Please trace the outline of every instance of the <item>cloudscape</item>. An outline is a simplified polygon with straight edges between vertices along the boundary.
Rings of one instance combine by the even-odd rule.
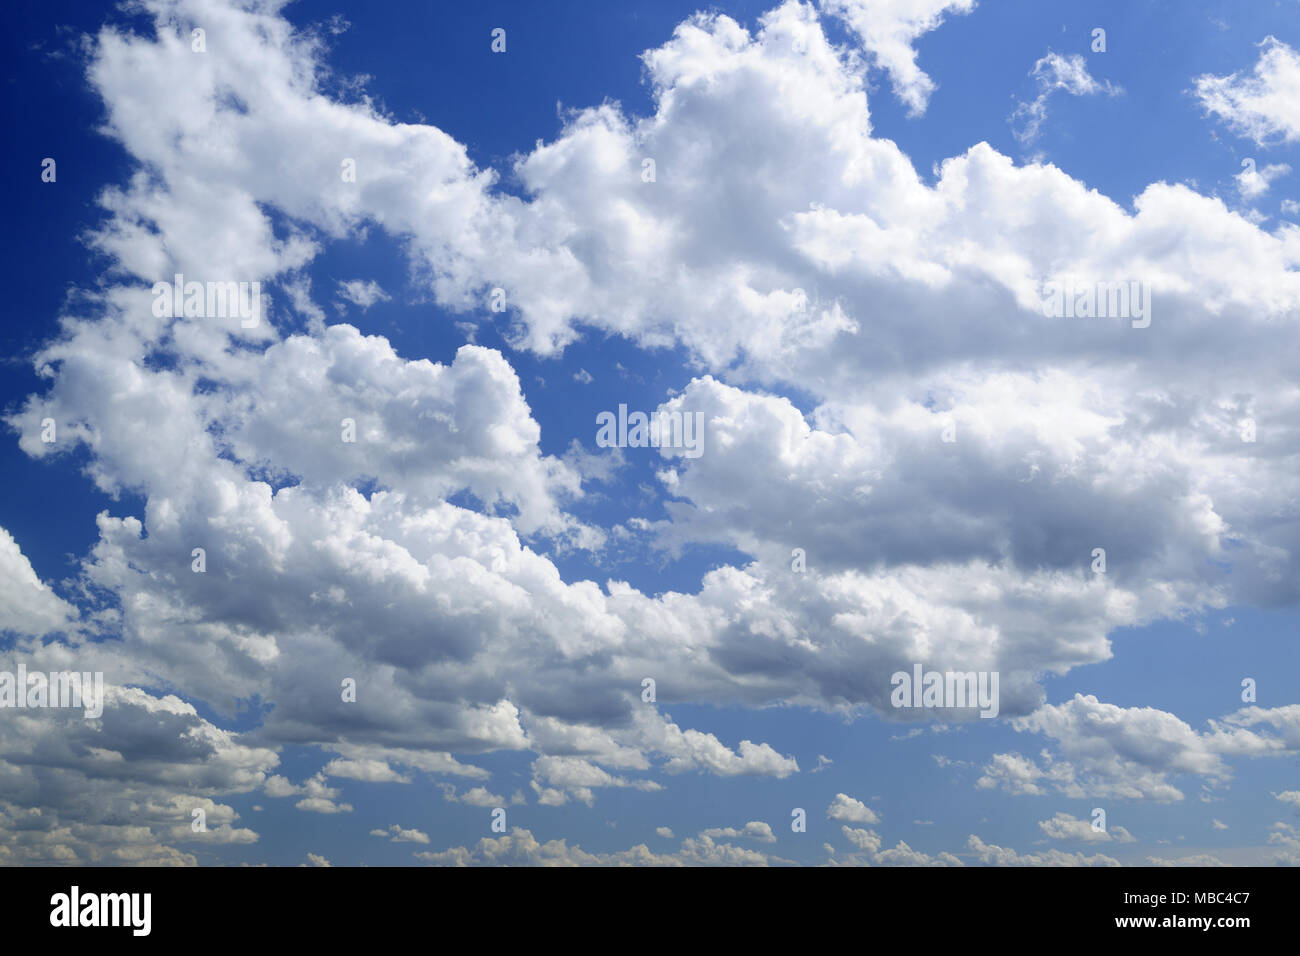
[[[326,0],[133,0],[121,5],[59,3],[9,15],[7,290],[0,533],[0,863],[11,865],[1268,866],[1300,862],[1300,4],[1211,0],[1045,4],[1020,0],[408,4]]]

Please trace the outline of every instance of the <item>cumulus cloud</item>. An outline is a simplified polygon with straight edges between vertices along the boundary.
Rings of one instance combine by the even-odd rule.
[[[1054,849],[1039,853],[1031,853],[1023,854],[1013,849],[986,843],[977,836],[971,834],[967,845],[979,861],[985,865],[1008,866],[1034,866],[1071,867],[1082,866],[1091,867],[1104,866],[1111,867],[1120,865],[1119,861],[1103,854],[1087,855],[1081,852],[1071,853]]]
[[[1277,520],[1300,492],[1293,466],[1300,233],[1262,228],[1191,188],[1156,182],[1123,206],[1049,164],[1022,165],[979,143],[922,177],[897,143],[873,135],[861,63],[829,42],[812,7],[783,2],[747,30],[725,15],[694,16],[643,58],[653,109],[636,117],[612,102],[568,113],[556,135],[513,161],[516,196],[445,132],[326,94],[326,52],[316,36],[294,30],[276,5],[147,0],[154,33],[104,28],[89,44],[88,80],[105,105],[108,130],[140,170],[98,196],[105,217],[88,241],[112,265],[103,287],[67,309],[60,334],[34,356],[44,387],[6,417],[26,454],[64,468],[79,454],[98,490],[121,497],[97,519],[98,540],[83,558],[84,615],[44,589],[11,537],[0,538],[4,611],[27,639],[72,626],[78,662],[101,661],[120,709],[103,738],[82,727],[37,753],[86,777],[89,792],[123,786],[134,803],[259,790],[320,814],[352,810],[326,778],[403,783],[423,774],[479,780],[461,799],[496,800],[483,769],[454,757],[500,750],[530,752],[539,803],[591,802],[600,788],[654,788],[656,774],[789,777],[800,765],[768,743],[683,726],[639,699],[641,677],[660,674],[660,704],[795,705],[911,720],[887,704],[890,672],[911,664],[1002,671],[1002,713],[1056,742],[1059,760],[994,755],[980,786],[1177,800],[1176,773],[1226,780],[1229,757],[1294,750],[1291,714],[1247,709],[1202,734],[1171,715],[1080,699],[1044,708],[1041,677],[1110,658],[1112,631],[1238,601],[1275,605],[1300,597],[1296,523]],[[589,329],[645,347],[679,346],[700,373],[665,407],[705,413],[708,454],[692,461],[666,447],[657,477],[668,517],[604,529],[574,516],[592,472],[546,451],[520,375],[503,352],[470,344],[442,363],[403,355],[386,339],[325,320],[305,271],[326,245],[374,227],[402,240],[414,284],[465,322],[483,321],[488,291],[506,290],[508,347],[553,357]],[[845,3],[830,4],[916,112],[934,87],[916,65],[914,40],[971,2]],[[575,549],[597,556],[615,533],[673,555],[700,544],[727,544],[744,556],[706,572],[695,587],[650,595],[624,581],[573,580],[558,558]],[[267,283],[267,315],[259,325],[155,316],[149,288],[175,274]],[[1150,329],[1104,320],[1044,320],[1040,299],[1046,281],[1147,278],[1159,292]],[[3,741],[10,791],[89,827],[100,817],[90,803],[47,792],[26,726]],[[587,858],[521,831],[429,861]],[[1034,67],[1041,94],[1115,92],[1066,57]],[[166,814],[116,847],[126,858],[183,861]],[[274,702],[251,743],[204,720],[173,690],[228,720],[251,701]],[[326,767],[300,784],[275,773],[280,746],[316,747]],[[176,26],[199,18],[230,41],[197,62]],[[698,835],[677,859],[763,860]],[[88,859],[98,844],[54,831],[42,853]],[[347,279],[338,294],[362,308],[383,290]],[[1242,117],[1273,95],[1230,97]],[[1087,567],[1096,545],[1111,555],[1106,576]],[[789,572],[794,547],[808,552],[807,576]],[[43,418],[59,422],[59,443],[40,441]],[[640,181],[642,157],[659,160],[656,182]],[[259,157],[293,157],[283,176]],[[192,549],[205,549],[207,571],[191,571]],[[902,841],[881,860],[913,859]],[[736,142],[763,161],[736,163]],[[1247,419],[1263,438],[1240,440]]]
[[[505,807],[507,803],[505,798],[489,791],[486,787],[480,786],[473,787],[460,793],[452,785],[441,785],[445,799],[449,802],[458,802],[473,806],[489,808]]]
[[[888,72],[894,93],[907,107],[912,116],[923,114],[937,84],[918,67],[915,42],[923,35],[939,27],[947,15],[969,14],[975,7],[975,0],[821,0],[821,7],[828,14],[840,18],[855,34],[874,66]]]
[[[720,839],[751,839],[758,842],[771,843],[776,842],[776,838],[769,824],[761,821],[750,821],[742,828],[727,827],[723,828],[712,828],[704,830],[701,835],[715,840]]]
[[[195,865],[196,857],[185,845],[252,844],[260,838],[256,831],[235,825],[240,815],[216,796],[251,792],[263,786],[279,762],[274,750],[250,745],[240,735],[222,729],[199,717],[194,707],[172,695],[156,696],[139,689],[106,684],[103,716],[87,721],[80,710],[53,708],[0,723],[0,783],[7,800],[0,802],[0,862],[9,865],[123,865],[164,866]],[[69,669],[79,655],[92,668],[106,666],[95,654],[51,644],[44,657],[28,661],[28,666],[54,670]],[[202,810],[206,831],[193,831],[195,809]],[[6,654],[0,669],[14,671],[14,659]]]
[[[77,620],[78,612],[75,607],[62,599],[38,578],[28,559],[22,552],[14,538],[7,530],[0,528],[0,583],[0,629],[37,637],[65,628]]]
[[[830,855],[829,864],[833,866],[874,866],[944,867],[965,865],[955,854],[945,851],[932,855],[914,849],[901,839],[892,849],[885,849],[882,838],[876,831],[850,827],[845,823],[841,828],[841,833],[854,850],[847,854],[837,854],[834,847],[826,845]]]
[[[1261,53],[1253,68],[1223,76],[1205,74],[1195,78],[1195,92],[1206,112],[1218,116],[1237,134],[1263,146],[1300,140],[1300,56],[1291,46],[1269,35],[1260,43]]]
[[[1267,193],[1273,181],[1292,172],[1288,164],[1270,164],[1258,169],[1252,160],[1243,164],[1243,170],[1235,177],[1240,195],[1245,200],[1257,199]]]
[[[1095,696],[1078,694],[1060,705],[1049,705],[1011,722],[1018,731],[1044,734],[1056,743],[1057,752],[1043,751],[1043,766],[1020,754],[995,754],[985,767],[976,787],[1032,796],[1055,791],[1071,798],[1104,797],[1174,802],[1185,797],[1173,780],[1180,775],[1201,776],[1209,786],[1221,785],[1232,776],[1226,758],[1275,756],[1295,752],[1300,745],[1300,705],[1268,709],[1248,707],[1210,723],[1208,731],[1199,732],[1173,714],[1150,707],[1125,708],[1099,701]],[[1251,729],[1263,725],[1271,727],[1274,732]]]
[[[876,824],[880,822],[879,816],[862,802],[842,793],[837,793],[825,812],[828,819],[839,820],[855,823]]]
[[[1275,847],[1274,862],[1279,865],[1300,866],[1300,828],[1283,822],[1276,822],[1271,827],[1267,839],[1269,845]]]
[[[1123,826],[1115,825],[1098,828],[1089,820],[1075,818],[1065,812],[1058,812],[1051,819],[1039,822],[1038,826],[1049,838],[1069,842],[1111,842],[1126,843],[1135,842],[1135,838]]]
[[[428,835],[415,828],[405,829],[394,823],[386,829],[372,829],[369,835],[389,838],[392,843],[414,843],[427,844],[431,841]]]
[[[608,853],[590,853],[575,845],[571,846],[564,840],[538,841],[528,829],[516,828],[510,833],[497,838],[482,838],[474,846],[459,846],[436,852],[416,852],[415,857],[423,862],[437,866],[639,866],[676,867],[681,866],[765,866],[789,862],[754,850],[716,841],[706,834],[684,839],[680,848],[672,853],[656,854],[643,843],[627,850]]]

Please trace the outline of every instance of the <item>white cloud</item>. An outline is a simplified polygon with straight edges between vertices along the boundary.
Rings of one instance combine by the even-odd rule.
[[[38,578],[33,568],[13,537],[7,530],[0,528],[0,623],[1,629],[38,637],[70,626],[78,619],[77,609],[60,598]]]
[[[1212,787],[1228,781],[1232,773],[1225,757],[1275,756],[1300,750],[1300,704],[1271,709],[1247,707],[1210,724],[1209,731],[1199,732],[1172,714],[1149,707],[1124,708],[1098,701],[1097,697],[1078,694],[1060,705],[1049,705],[1011,722],[1018,731],[1042,733],[1055,741],[1060,755],[1043,750],[1044,768],[1020,754],[994,754],[976,786],[1021,795],[1039,795],[1053,790],[1075,799],[1087,796],[1169,802],[1182,800],[1184,795],[1171,778],[1184,774],[1200,776]],[[1248,729],[1265,723],[1281,733],[1266,733]]]
[[[733,827],[719,828],[712,828],[704,830],[701,835],[715,840],[720,839],[736,839],[741,838],[754,840],[758,842],[772,843],[776,842],[776,838],[771,828],[767,823],[760,821],[750,821],[742,828],[738,829]]]
[[[1058,812],[1051,819],[1039,822],[1039,827],[1049,838],[1069,842],[1112,842],[1124,843],[1135,842],[1135,838],[1122,826],[1112,825],[1102,829],[1095,828],[1091,820],[1075,818],[1065,812]]]
[[[386,293],[378,283],[373,280],[356,280],[338,281],[338,296],[343,299],[359,307],[364,311],[376,303],[382,301],[391,301],[391,296]]]
[[[831,855],[829,864],[835,866],[935,866],[964,866],[963,862],[955,855],[946,851],[931,855],[914,849],[901,839],[892,849],[882,849],[883,842],[879,834],[874,831],[850,827],[846,824],[841,827],[842,836],[858,851],[842,856],[836,855],[834,848],[825,844]]]
[[[1195,79],[1195,91],[1207,113],[1217,114],[1236,134],[1251,139],[1259,146],[1300,141],[1300,56],[1292,47],[1270,35],[1260,43],[1261,54],[1250,73],[1238,72],[1226,76],[1202,75]]]
[[[718,842],[706,835],[685,839],[678,851],[667,854],[655,854],[643,843],[628,850],[609,853],[590,853],[561,839],[540,843],[527,828],[515,828],[511,833],[495,838],[482,838],[472,847],[460,846],[437,852],[422,851],[415,854],[416,859],[437,866],[760,866],[786,862],[754,850]]]
[[[504,807],[508,804],[505,798],[489,791],[486,787],[476,786],[458,794],[455,787],[448,785],[442,785],[444,799],[450,802],[457,802],[479,807],[490,808]]]
[[[875,66],[888,72],[895,95],[906,105],[913,116],[923,113],[936,86],[932,79],[918,67],[915,43],[921,36],[939,27],[946,16],[967,14],[975,8],[975,0],[820,0],[824,13],[841,18],[856,35]]]
[[[375,760],[349,760],[340,758],[330,761],[322,770],[323,775],[373,782],[411,783],[410,778],[396,772],[385,761]]]
[[[1225,755],[1278,752],[1287,714],[1243,712],[1209,735],[1166,714],[1115,714],[1093,701],[1037,711],[1041,677],[1107,659],[1120,628],[1228,603],[1282,603],[1297,598],[1299,533],[1277,519],[1297,496],[1293,325],[1300,302],[1300,232],[1266,231],[1185,186],[1153,184],[1123,205],[1041,164],[1019,166],[984,143],[946,160],[928,185],[896,143],[874,137],[858,65],[828,44],[812,9],[794,3],[770,11],[752,34],[721,16],[695,17],[644,58],[655,110],[630,117],[613,103],[576,112],[553,140],[519,156],[511,196],[447,134],[321,92],[325,52],[274,12],[192,2],[145,3],[158,34],[104,31],[95,40],[89,77],[126,152],[146,170],[101,195],[105,220],[91,244],[113,264],[112,278],[35,358],[47,387],[8,419],[30,456],[67,467],[74,447],[101,491],[139,493],[140,514],[120,500],[98,518],[99,539],[83,564],[93,626],[121,639],[77,653],[102,660],[119,685],[169,686],[228,718],[253,699],[276,704],[250,748],[233,735],[211,744],[210,792],[262,788],[315,812],[343,812],[324,776],[298,785],[273,774],[276,746],[319,748],[330,774],[358,779],[412,780],[415,772],[486,778],[449,755],[499,750],[532,751],[540,803],[590,798],[600,786],[648,785],[629,772],[788,776],[797,761],[766,744],[681,727],[639,700],[647,672],[680,701],[857,711],[886,704],[889,673],[922,658],[1001,673],[1004,712],[1059,742],[1054,763],[997,754],[980,785],[1176,799],[1167,776],[1227,777]],[[744,552],[686,591],[649,595],[622,581],[570,581],[547,553],[606,544],[606,533],[570,513],[589,472],[542,451],[541,428],[505,355],[478,345],[443,364],[401,356],[389,341],[329,324],[304,268],[327,243],[379,226],[410,249],[413,283],[443,307],[481,313],[486,289],[508,290],[510,345],[552,355],[588,327],[644,346],[680,345],[702,371],[671,407],[707,410],[707,455],[693,462],[665,454],[669,521],[641,524],[646,541],[669,551],[722,542]],[[1042,319],[1038,292],[1053,277],[1146,277],[1159,290],[1151,329]],[[173,273],[275,282],[265,322],[171,321],[152,316],[149,284]],[[924,105],[930,81],[916,68],[913,40],[968,4],[844,5],[912,105]],[[28,631],[61,627],[71,609],[44,598],[16,544],[5,597]],[[230,41],[197,63],[174,26],[200,15]],[[185,784],[183,754],[140,764],[149,785],[174,796]],[[1044,88],[1086,93],[1099,85],[1065,59],[1040,71]],[[91,777],[111,771],[100,750],[54,748]],[[177,733],[219,731],[190,713],[167,716]],[[174,859],[155,829],[131,854]],[[1091,575],[1089,551],[1103,543],[1113,557],[1107,576]],[[60,443],[41,443],[39,421],[60,422]],[[790,549],[803,547],[807,578],[789,572]],[[189,553],[207,549],[208,574],[189,572]],[[956,421],[958,442],[940,445],[937,424]],[[638,177],[643,156],[660,163],[655,183]],[[1240,420],[1260,426],[1259,444],[1242,443]],[[356,184],[339,180],[339,162],[355,158]],[[34,799],[59,801],[31,770]],[[356,703],[342,704],[339,681],[358,683]],[[81,819],[98,811],[71,801],[59,811]],[[698,858],[731,853],[696,838]],[[296,156],[290,177],[264,157]],[[779,389],[798,384],[806,416]],[[342,419],[355,422],[357,441],[342,442]]]
[[[1240,195],[1244,200],[1253,200],[1267,193],[1273,181],[1292,172],[1288,164],[1271,164],[1258,169],[1252,162],[1247,166],[1235,177]]]
[[[1012,849],[986,843],[977,836],[971,835],[968,841],[968,846],[982,864],[996,866],[1050,866],[1054,867],[1097,866],[1120,866],[1119,861],[1111,857],[1101,854],[1089,856],[1083,853],[1070,853],[1054,849],[1039,853],[1022,854]]]
[[[827,818],[855,823],[876,824],[880,822],[879,816],[862,802],[842,793],[837,793],[826,811]]]
[[[370,831],[370,835],[390,838],[390,842],[397,843],[404,843],[411,842],[423,844],[427,844],[431,841],[428,835],[417,829],[405,829],[394,823],[387,830],[381,829],[374,829]]]
[[[548,802],[557,800],[556,793],[563,794],[566,799],[570,796],[589,806],[594,803],[593,789],[606,787],[623,788],[630,787],[635,789],[652,791],[662,789],[661,784],[648,780],[632,780],[612,775],[589,761],[577,757],[565,756],[542,756],[533,761],[534,789],[541,793],[551,791],[547,797]]]
[[[0,865],[122,865],[193,866],[197,857],[181,848],[188,844],[252,844],[260,838],[256,831],[235,826],[240,814],[214,797],[223,794],[249,793],[261,787],[279,761],[273,749],[248,745],[240,735],[221,729],[199,717],[193,706],[172,695],[159,696],[106,682],[103,716],[87,721],[80,710],[57,708],[44,711],[39,720],[0,721],[0,788],[8,797],[0,802]],[[22,655],[32,670],[112,669],[114,649],[97,645],[74,647],[52,644],[33,655]],[[192,831],[193,809],[203,809],[207,832]],[[0,670],[15,670],[12,653],[0,658]]]
[[[1267,838],[1268,845],[1278,847],[1274,857],[1274,862],[1279,865],[1288,865],[1295,866],[1300,865],[1300,828],[1281,822],[1276,822],[1272,826]]]
[[[1109,96],[1119,95],[1123,90],[1105,80],[1099,82],[1091,76],[1083,56],[1079,54],[1063,55],[1049,51],[1047,55],[1037,60],[1029,75],[1034,79],[1039,91],[1038,96],[1032,101],[1019,103],[1010,120],[1024,124],[1014,133],[1023,144],[1036,140],[1047,117],[1047,104],[1052,94],[1062,91],[1074,97],[1102,93]]]
[[[295,805],[296,809],[304,811],[325,814],[331,814],[352,812],[352,805],[345,803],[335,803],[332,799],[321,797],[310,797],[299,801]]]
[[[1273,796],[1278,800],[1295,808],[1297,812],[1300,812],[1300,791],[1286,791],[1279,793],[1274,793]]]

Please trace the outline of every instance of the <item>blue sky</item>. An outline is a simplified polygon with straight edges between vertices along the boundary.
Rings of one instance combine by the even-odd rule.
[[[1295,2],[1004,3],[934,0],[749,3],[226,4],[220,0],[150,0],[126,11],[79,3],[31,4],[7,14],[8,204],[3,467],[0,668],[102,670],[111,689],[102,722],[55,712],[8,722],[0,736],[0,862],[392,865],[515,862],[1195,865],[1300,863],[1300,739],[1294,377],[1300,300],[1299,8]],[[1000,716],[902,712],[889,705],[890,675],[913,665],[1002,674]],[[178,271],[201,280],[260,282],[268,311],[251,333],[222,316],[158,320],[149,290]],[[1043,316],[1044,281],[1149,282],[1153,324]],[[620,407],[702,414],[705,451],[596,446],[596,415]],[[340,442],[337,418],[355,416],[360,441]],[[359,704],[336,701],[342,677],[357,679]],[[658,700],[642,701],[640,676],[656,677]],[[190,549],[201,545],[209,570],[191,573]]]

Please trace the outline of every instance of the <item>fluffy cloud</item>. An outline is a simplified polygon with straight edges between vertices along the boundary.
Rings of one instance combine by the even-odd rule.
[[[387,830],[381,829],[370,830],[370,835],[390,838],[390,842],[397,843],[406,843],[410,842],[424,844],[428,844],[430,840],[429,836],[415,828],[405,829],[394,823]]]
[[[1252,200],[1260,197],[1267,193],[1273,181],[1292,172],[1288,164],[1270,164],[1258,169],[1251,160],[1248,165],[1244,164],[1243,170],[1235,177],[1241,197],[1246,200]]]
[[[1049,838],[1069,842],[1112,842],[1124,843],[1135,842],[1135,838],[1124,828],[1118,825],[1101,828],[1094,827],[1092,821],[1075,818],[1064,812],[1058,812],[1051,819],[1039,822],[1039,827]]]
[[[45,584],[40,581],[30,563],[8,531],[0,527],[0,577],[5,583],[0,589],[0,619],[3,629],[37,637],[65,628],[78,618],[77,609],[60,598]]]
[[[254,746],[200,718],[193,707],[174,696],[156,696],[139,689],[106,685],[103,716],[88,720],[80,709],[56,708],[7,712],[0,726],[0,786],[7,798],[0,806],[0,861],[10,865],[195,865],[196,857],[184,847],[255,843],[259,837],[254,830],[235,826],[239,813],[213,798],[220,794],[247,793],[264,785],[279,759],[271,749]],[[24,658],[28,670],[66,670],[75,665],[96,669],[104,664],[89,654],[52,644],[41,658]],[[194,832],[195,810],[202,810],[206,830]],[[0,669],[15,671],[16,659],[6,654]]]
[[[1040,853],[1022,854],[1012,849],[986,843],[977,836],[971,835],[968,841],[968,846],[980,862],[986,865],[1007,866],[1051,866],[1055,867],[1094,866],[1120,866],[1119,862],[1114,858],[1101,854],[1091,856],[1081,853],[1070,853],[1054,849]]]
[[[1261,54],[1251,71],[1221,76],[1206,74],[1195,78],[1195,92],[1207,112],[1217,115],[1239,135],[1250,138],[1259,146],[1300,140],[1300,56],[1292,47],[1270,35],[1260,44]]]
[[[955,855],[945,851],[933,856],[916,850],[901,840],[891,849],[884,849],[882,837],[875,831],[850,827],[846,824],[841,826],[841,831],[846,841],[854,847],[854,852],[847,854],[837,854],[833,846],[825,845],[830,856],[829,865],[836,866],[940,866],[945,867],[966,865]]]
[[[777,841],[769,824],[761,821],[750,821],[742,828],[738,829],[733,827],[719,828],[712,828],[704,830],[701,835],[715,840],[720,838],[725,839],[745,838],[765,843],[773,843]]]
[[[1055,741],[1058,754],[1043,750],[1044,767],[1019,754],[996,754],[986,766],[976,786],[1024,795],[1039,795],[1054,791],[1075,799],[1087,796],[1164,801],[1181,801],[1184,795],[1171,778],[1186,774],[1203,777],[1208,786],[1222,785],[1232,774],[1225,757],[1275,756],[1294,752],[1300,745],[1300,705],[1269,709],[1249,707],[1210,723],[1210,730],[1200,733],[1174,715],[1151,707],[1124,708],[1101,702],[1096,697],[1078,694],[1061,705],[1049,705],[1011,722],[1018,731],[1041,733]],[[1272,726],[1274,733],[1250,729],[1260,725]]]
[[[862,802],[842,793],[837,793],[826,811],[827,818],[855,823],[876,824],[880,822],[879,816]]]
[[[679,850],[669,854],[655,854],[644,843],[627,850],[605,854],[587,852],[562,840],[539,842],[528,829],[516,828],[510,833],[497,838],[482,838],[472,847],[461,846],[438,852],[417,852],[415,858],[436,866],[684,866],[765,866],[786,861],[728,843],[719,843],[706,834],[684,840]]]
[[[89,612],[72,645],[111,675],[129,738],[74,751],[24,725],[0,753],[26,755],[33,746],[95,778],[138,778],[168,805],[196,771],[211,795],[259,788],[321,814],[351,810],[326,777],[404,783],[418,773],[486,779],[487,773],[450,755],[530,750],[539,801],[591,800],[599,787],[655,786],[631,771],[789,777],[799,763],[768,744],[685,728],[638,698],[641,677],[657,674],[662,703],[792,704],[909,719],[887,705],[889,673],[912,662],[1002,672],[1002,712],[1058,742],[1059,762],[997,754],[980,785],[1177,799],[1173,773],[1226,779],[1226,757],[1293,749],[1291,716],[1245,710],[1206,735],[1161,712],[1126,711],[1083,698],[1044,709],[1040,678],[1109,657],[1111,631],[1239,600],[1270,604],[1297,598],[1299,530],[1278,519],[1298,494],[1294,319],[1300,300],[1300,231],[1260,227],[1188,187],[1154,183],[1124,207],[1050,165],[1019,166],[984,143],[943,162],[927,182],[896,143],[873,136],[860,64],[828,42],[812,7],[784,2],[749,32],[725,16],[695,16],[643,58],[655,108],[639,118],[610,103],[570,114],[556,137],[517,158],[512,196],[448,134],[326,95],[320,39],[293,30],[275,5],[151,0],[155,36],[104,29],[91,45],[89,79],[107,107],[108,128],[141,170],[99,197],[107,219],[90,237],[112,275],[35,358],[48,387],[7,418],[27,454],[66,466],[76,450],[100,490],[143,497],[142,513],[105,512],[82,568]],[[326,243],[375,227],[402,241],[419,291],[478,322],[490,289],[505,290],[511,346],[553,356],[589,328],[648,346],[680,345],[702,372],[668,407],[706,413],[706,456],[690,461],[663,448],[668,520],[615,528],[672,553],[700,543],[732,545],[747,557],[709,571],[691,593],[645,594],[623,581],[569,581],[553,559],[573,547],[599,553],[608,532],[573,517],[588,471],[547,453],[519,376],[503,353],[468,344],[447,364],[401,356],[388,341],[324,319],[304,270]],[[917,67],[913,41],[970,2],[833,3],[910,107],[922,108],[933,84]],[[156,317],[149,288],[177,272],[207,280],[266,281],[269,311],[260,325]],[[1154,283],[1157,307],[1149,329],[1109,320],[1044,320],[1043,283],[1136,276]],[[2,607],[29,636],[72,626],[77,612],[45,590],[7,535]],[[430,861],[587,858],[520,832]],[[175,691],[230,717],[251,700],[275,702],[252,747],[181,708]],[[314,745],[330,762],[300,785],[272,773],[279,746]],[[1041,67],[1042,88],[1086,92],[1097,84],[1064,59]],[[681,851],[690,859],[761,860],[702,834]],[[226,41],[196,61],[176,25],[194,21]],[[152,825],[136,856],[172,858]],[[107,756],[133,749],[161,754],[122,770]],[[342,295],[363,308],[381,289],[345,283]],[[1097,545],[1111,558],[1104,577],[1087,566]],[[40,441],[42,418],[59,422],[59,443]],[[807,576],[790,571],[792,548],[808,552]],[[59,800],[23,779],[33,806]],[[808,400],[806,413],[777,391],[792,385]],[[880,860],[919,860],[902,841]],[[205,761],[174,744],[191,730]],[[639,178],[645,156],[658,162],[655,182]],[[460,799],[499,800],[484,784]],[[96,815],[73,800],[59,814]]]
[[[841,18],[856,35],[875,66],[888,72],[896,96],[906,105],[913,116],[923,113],[936,86],[932,79],[919,68],[914,43],[920,36],[937,28],[948,14],[965,15],[975,8],[975,0],[821,0],[822,9],[827,13]]]
[[[385,292],[379,284],[373,280],[340,280],[338,284],[338,297],[359,307],[364,311],[377,302],[386,301],[391,301],[391,296]]]
[[[1282,865],[1300,866],[1300,828],[1283,822],[1273,823],[1267,838],[1268,844],[1277,848],[1274,858],[1275,864]]]

